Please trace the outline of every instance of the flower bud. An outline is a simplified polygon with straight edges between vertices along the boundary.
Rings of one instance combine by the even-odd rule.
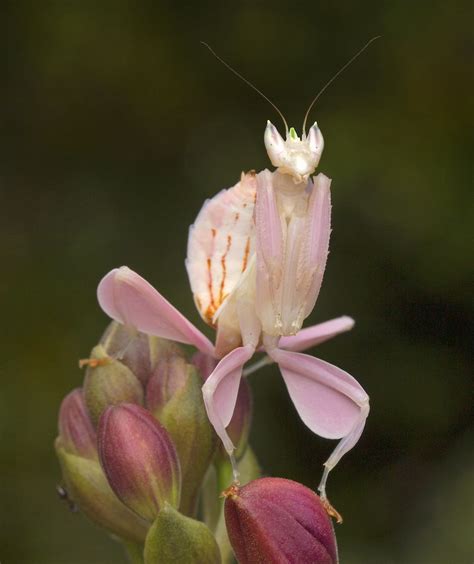
[[[191,360],[192,364],[197,368],[204,382],[210,375],[218,364],[218,360],[211,356],[200,351],[198,351],[192,355]]]
[[[162,355],[158,360],[146,387],[146,406],[158,419],[169,401],[186,386],[188,378],[190,367],[185,358],[172,352],[171,353]]]
[[[331,522],[318,496],[311,490],[296,482],[280,478],[260,478],[240,488],[232,486],[226,491],[225,516],[228,534],[239,564],[252,564],[258,562],[297,562],[301,564],[334,564],[338,562],[336,540]]]
[[[92,351],[91,358],[103,361],[96,365],[89,365],[87,369],[84,384],[84,390],[85,400],[90,414],[94,424],[97,424],[102,413],[109,405],[116,405],[124,402],[140,404],[139,405],[143,404],[143,388],[140,382],[130,369],[121,362],[110,357],[102,345],[97,345]]]
[[[140,406],[132,404],[108,407],[101,417],[98,430],[99,453],[101,462],[109,482],[116,495],[131,509],[149,521],[153,521],[165,502],[175,507],[179,506],[181,478],[180,466],[175,447],[167,432],[150,413]]]
[[[78,388],[69,393],[63,400],[60,408],[58,425],[60,442],[64,449],[69,453],[92,459],[97,459],[97,442],[96,433],[91,421],[84,399],[82,389]]]
[[[217,460],[212,470],[214,470],[214,480],[212,476],[212,471],[208,473],[201,495],[201,500],[204,520],[213,529],[224,562],[228,562],[232,555],[233,551],[229,540],[225,522],[224,505],[221,493],[233,479],[233,469],[228,457]],[[249,444],[239,462],[238,467],[240,475],[239,479],[241,484],[245,484],[260,477],[261,471],[258,461],[250,445]]]
[[[171,354],[159,361],[153,375],[148,382],[146,397],[148,407],[170,434],[177,449],[181,465],[182,479],[181,499],[180,512],[193,516],[199,491],[202,481],[216,449],[216,438],[207,416],[201,392],[202,380],[194,366],[189,364],[181,357]]]
[[[145,387],[153,371],[157,360],[166,354],[172,353],[178,355],[184,355],[183,350],[178,344],[164,339],[144,334],[130,327],[117,322],[112,322],[106,330],[99,343],[110,357],[119,359],[121,363],[128,367]]]
[[[149,527],[148,523],[125,506],[116,496],[110,487],[98,461],[69,453],[63,446],[61,437],[57,438],[55,445],[56,451],[61,466],[64,484],[69,498],[88,518],[111,533],[123,539],[136,542],[143,542]]]
[[[147,536],[144,553],[145,559],[145,564],[190,564],[220,564],[221,560],[219,549],[214,537],[208,527],[202,522],[184,516],[166,503],[159,513]]]

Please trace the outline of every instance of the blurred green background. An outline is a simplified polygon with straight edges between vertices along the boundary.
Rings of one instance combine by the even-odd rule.
[[[0,310],[1,314],[0,399],[0,559],[2,563],[124,563],[121,548],[57,499],[58,466],[52,449],[61,397],[82,381],[77,359],[86,356],[108,323],[95,298],[96,283],[110,268],[125,264],[140,272],[200,327],[184,270],[187,230],[205,199],[236,182],[242,170],[269,167],[262,140],[267,118],[281,126],[272,108],[221,66],[198,42],[203,39],[275,101],[298,131],[307,105],[317,90],[373,35],[383,35],[321,98],[312,114],[322,129],[327,145],[319,168],[333,179],[333,231],[330,258],[319,302],[309,322],[349,314],[358,321],[353,332],[319,347],[316,354],[354,374],[371,396],[372,409],[364,436],[330,476],[329,495],[346,520],[337,530],[342,563],[467,563],[473,561],[473,434],[469,361],[472,313],[470,289],[473,207],[469,151],[472,147],[472,9],[469,2],[378,2],[171,2],[5,1],[0,4]],[[336,444],[311,435],[295,414],[276,368],[271,367],[251,377],[256,406],[252,442],[266,474],[292,478],[316,488],[324,461]]]

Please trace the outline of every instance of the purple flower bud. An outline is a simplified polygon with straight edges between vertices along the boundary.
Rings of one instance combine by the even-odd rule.
[[[167,432],[150,413],[140,406],[131,403],[108,407],[101,417],[98,430],[98,438],[100,459],[109,482],[116,495],[131,509],[141,516],[152,522],[166,501],[175,508],[179,505],[181,478],[180,466],[175,447]]]
[[[97,442],[96,433],[89,415],[84,399],[82,389],[78,388],[69,393],[63,400],[60,408],[58,425],[59,429],[59,440],[63,448],[69,453],[74,454],[91,459],[97,459],[98,455],[97,450]]]
[[[163,354],[154,367],[153,373],[148,382],[146,390],[146,404],[148,408],[158,418],[166,404],[186,385],[188,379],[190,367],[185,358],[180,355],[171,352],[168,354]]]
[[[100,343],[109,356],[119,359],[121,363],[128,367],[141,382],[145,384],[152,370],[152,362],[150,352],[150,337],[128,326],[113,321],[107,328],[102,337]]]
[[[200,351],[198,351],[192,356],[191,360],[192,364],[197,368],[204,382],[210,375],[218,364],[218,360],[211,356]]]
[[[194,366],[187,363],[185,359],[172,353],[164,356],[158,361],[153,374],[148,383],[146,394],[147,407],[151,410],[153,414],[165,427],[171,436],[178,453],[181,467],[182,479],[180,512],[191,516],[195,514],[196,504],[201,484],[216,449],[215,435],[211,427],[206,413],[201,390],[202,381]]]
[[[242,487],[232,486],[226,491],[225,512],[226,526],[233,549],[240,564],[253,564],[259,562],[298,562],[298,564],[336,564],[338,560],[336,541],[332,524],[319,498],[314,492],[297,482],[280,478],[260,478]]]

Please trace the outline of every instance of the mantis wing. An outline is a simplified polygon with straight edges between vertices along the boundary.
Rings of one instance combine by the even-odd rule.
[[[186,266],[196,305],[203,319],[211,326],[215,326],[223,304],[238,285],[254,253],[254,231],[253,214],[256,196],[255,173],[242,174],[241,180],[234,187],[222,191],[211,199],[206,201],[189,232]]]

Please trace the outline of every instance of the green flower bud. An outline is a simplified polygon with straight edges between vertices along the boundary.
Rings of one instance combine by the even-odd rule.
[[[109,405],[116,405],[125,402],[142,405],[144,393],[142,385],[138,379],[127,366],[109,356],[102,345],[98,345],[92,350],[91,359],[99,361],[98,363],[88,363],[84,384],[85,401],[94,424],[97,424],[102,413]]]
[[[135,542],[143,542],[149,528],[149,524],[125,506],[116,496],[110,487],[98,461],[72,454],[65,449],[59,436],[55,444],[56,451],[61,466],[64,484],[69,498],[88,518],[111,533],[123,539]]]
[[[181,477],[179,460],[173,443],[167,432],[150,413],[140,406],[132,404],[108,407],[101,417],[98,430],[98,440],[100,459],[109,483],[116,494],[128,507],[147,520],[153,521],[165,502],[178,508],[180,495]]]
[[[97,440],[96,433],[91,421],[84,399],[82,389],[78,388],[68,394],[63,400],[60,408],[58,425],[59,429],[59,435],[62,446],[69,453],[87,458],[94,459],[98,459],[97,448]]]
[[[150,529],[145,544],[145,564],[220,564],[221,560],[218,546],[211,532],[204,523],[184,516],[169,505],[165,504]]]
[[[336,541],[331,521],[320,499],[313,491],[294,481],[278,478],[260,478],[242,487],[232,486],[226,491],[225,516],[228,534],[239,564],[251,564],[259,562],[297,562],[303,564],[336,564],[338,560]]]
[[[153,413],[165,427],[170,434],[177,449],[181,465],[182,477],[182,483],[180,511],[187,515],[194,515],[196,507],[196,502],[204,476],[216,450],[217,441],[207,416],[202,396],[202,381],[194,366],[189,364],[182,358],[175,355],[169,355],[158,363],[153,376],[149,380],[146,393],[147,405]]]

